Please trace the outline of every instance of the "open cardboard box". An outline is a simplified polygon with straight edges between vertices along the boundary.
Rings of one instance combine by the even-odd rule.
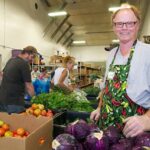
[[[25,114],[12,114],[10,115],[6,113],[1,113],[0,111],[0,120],[2,120],[8,124],[10,125],[10,129],[11,131],[15,130],[20,127],[21,127],[30,132],[30,133],[26,138],[10,137],[1,137],[0,140],[0,150],[51,150],[52,137],[53,129],[53,118],[45,117],[41,116],[37,117],[31,115]],[[41,139],[44,139],[44,143],[42,145],[40,142]]]

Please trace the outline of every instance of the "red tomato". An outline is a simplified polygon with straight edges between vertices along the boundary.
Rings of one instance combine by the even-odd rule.
[[[9,129],[9,125],[5,123],[2,125],[2,128],[6,131],[10,130]]]
[[[4,136],[5,132],[6,131],[2,128],[0,128],[0,137]]]
[[[25,130],[22,128],[18,128],[16,131],[18,135],[23,136],[25,134]]]

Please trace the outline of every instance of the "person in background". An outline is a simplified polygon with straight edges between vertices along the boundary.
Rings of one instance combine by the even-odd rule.
[[[37,52],[36,48],[35,48],[32,46],[26,46],[18,56],[9,60],[8,61],[4,69],[3,70],[3,76],[0,91],[0,111],[11,113],[18,113],[24,111],[24,104],[25,106],[24,100],[24,96],[26,90],[31,97],[34,96],[34,89],[31,80],[31,73],[29,63],[30,60],[31,62]]]
[[[69,86],[69,77],[70,71],[72,71],[74,66],[74,62],[75,63],[73,58],[69,56],[66,56],[64,59],[62,67],[58,67],[55,71],[54,76],[51,82],[51,84],[58,85],[59,87],[67,89],[72,92],[74,89],[70,84]]]
[[[48,78],[46,77],[48,76],[46,68],[42,68],[41,72],[39,76],[39,80],[40,79]]]
[[[150,45],[143,43],[137,39],[137,35],[139,31],[140,21],[141,21],[139,11],[135,7],[128,4],[123,4],[120,9],[115,12],[112,16],[113,29],[120,42],[119,46],[111,50],[108,58],[105,76],[105,85],[103,89],[101,94],[98,108],[92,112],[90,118],[93,120],[97,120],[101,117],[99,122],[100,124],[100,128],[106,128],[111,125],[114,125],[121,129],[126,137],[133,137],[145,131],[150,130],[150,79],[149,81],[150,75]]]
[[[40,71],[39,71],[37,66],[34,66],[32,71],[31,74],[32,79],[38,78],[40,75]]]

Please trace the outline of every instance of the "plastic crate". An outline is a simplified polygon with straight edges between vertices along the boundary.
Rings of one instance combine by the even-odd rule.
[[[60,111],[60,115],[56,117],[53,121],[53,138],[56,138],[57,136],[58,135],[64,133],[64,130],[66,126],[66,111],[62,112],[61,113]],[[58,110],[54,110],[55,113],[58,113],[59,111]]]
[[[85,97],[89,100],[96,100],[97,96],[89,95]]]
[[[58,116],[58,117],[54,119],[54,124],[53,128],[54,126],[53,133],[53,138],[54,138],[60,134],[61,134],[65,132],[65,129],[68,123],[70,123],[78,119],[82,119],[85,120],[89,119],[90,115],[90,113],[84,112],[67,111],[66,111],[62,112],[62,114]]]
[[[65,125],[61,125],[55,124],[53,126],[53,139],[57,137],[59,134],[63,134],[65,131],[66,126]]]
[[[53,122],[54,122],[54,126],[55,124],[60,125],[65,125],[66,123],[66,111],[62,111],[64,112],[54,110],[53,112],[55,113],[59,113],[60,115],[59,116],[55,118]]]
[[[86,120],[90,118],[90,113],[86,112],[79,112],[71,111],[67,111],[66,118],[69,123],[74,121],[78,119],[81,119]]]

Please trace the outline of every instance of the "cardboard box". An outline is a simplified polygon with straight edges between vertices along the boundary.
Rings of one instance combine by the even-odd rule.
[[[86,67],[91,67],[91,64],[85,64]]]
[[[50,57],[50,62],[53,63],[62,63],[64,58],[65,57],[55,55]]]
[[[22,127],[26,130],[30,132],[30,133],[26,138],[8,137],[1,137],[0,140],[0,149],[3,150],[44,150],[51,150],[52,137],[53,129],[53,119],[48,117],[44,117],[42,116],[36,117],[31,115],[23,114],[13,114],[9,115],[6,113],[0,113],[0,119],[10,125],[10,129],[11,131],[15,130],[20,127]],[[39,141],[42,139],[44,139],[44,143],[42,144],[41,145]]]

